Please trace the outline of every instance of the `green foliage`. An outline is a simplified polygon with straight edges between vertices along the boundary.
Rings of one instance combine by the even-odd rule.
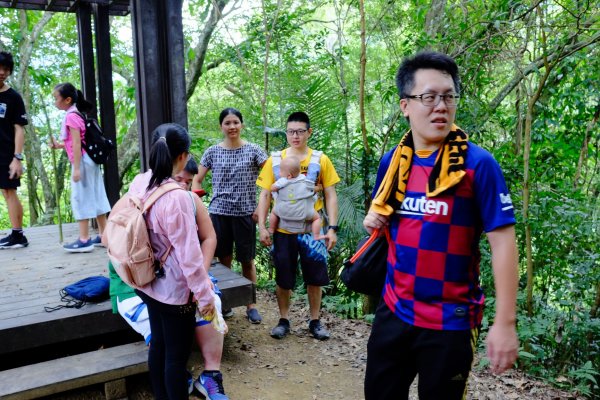
[[[236,107],[244,114],[244,139],[274,150],[286,147],[285,121],[290,111],[305,110],[311,116],[314,133],[309,146],[326,151],[343,180],[337,186],[341,232],[329,262],[330,286],[326,288],[322,306],[347,317],[373,319],[363,313],[364,298],[346,289],[339,280],[339,271],[363,234],[362,221],[373,184],[379,157],[394,146],[409,127],[399,111],[394,76],[401,59],[423,48],[443,51],[456,57],[462,77],[461,103],[457,111],[457,123],[469,133],[471,141],[489,150],[502,166],[515,205],[521,266],[519,303],[520,368],[589,397],[599,396],[598,383],[600,331],[597,306],[600,271],[599,225],[600,211],[599,123],[593,123],[599,100],[598,4],[576,1],[530,3],[507,0],[445,2],[440,15],[434,15],[434,2],[365,1],[367,40],[365,99],[366,140],[372,154],[365,152],[359,113],[360,29],[357,2],[345,0],[322,2],[284,1],[278,11],[276,0],[229,3],[211,39],[201,77],[188,104],[189,129],[193,139],[192,151],[198,159],[206,149],[222,140],[217,114],[225,107]],[[69,202],[69,170],[64,155],[60,156],[57,170],[53,170],[47,140],[49,134],[57,135],[62,114],[53,110],[51,94],[54,85],[63,81],[79,82],[76,20],[72,14],[54,14],[31,49],[31,64],[23,72],[18,66],[27,57],[22,47],[34,25],[42,19],[42,12],[29,12],[22,28],[19,11],[1,8],[0,13],[0,47],[13,52],[17,65],[15,77],[24,72],[28,73],[23,92],[31,95],[29,110],[34,128],[27,143],[37,137],[43,171],[34,172],[30,190],[25,180],[19,192],[25,202],[26,224],[32,211],[54,215],[43,199],[42,172],[58,183],[64,221],[72,220]],[[129,18],[111,19],[111,38],[118,145],[130,145],[136,118],[133,53],[130,40],[119,32],[129,27]],[[523,143],[517,128],[524,125],[527,103],[545,69],[542,54],[551,62],[566,48],[571,48],[552,71],[533,112],[528,219],[523,219]],[[203,0],[185,1],[184,24],[187,63],[196,56],[195,47],[214,2]],[[481,280],[487,297],[480,348],[495,314],[495,291],[488,244],[482,240]],[[533,288],[534,312],[530,317],[525,314],[525,222],[532,230]],[[274,290],[269,249],[257,246],[258,286]],[[137,162],[123,172],[124,189],[139,169]],[[5,203],[0,201],[0,229],[9,227]],[[299,280],[298,301],[306,292]],[[266,43],[270,34],[270,53],[266,60]],[[204,181],[210,192],[210,177]],[[27,168],[35,167],[28,157]],[[544,49],[542,32],[547,33]],[[265,114],[261,103],[264,92]]]

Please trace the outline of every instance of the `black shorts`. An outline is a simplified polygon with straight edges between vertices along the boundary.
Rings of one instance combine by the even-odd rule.
[[[9,179],[9,165],[2,165],[4,164],[0,165],[0,189],[15,189],[20,186],[20,179]]]
[[[365,378],[365,400],[408,400],[409,387],[418,373],[419,377],[418,391],[420,399],[432,400],[443,399],[454,400],[463,399],[476,345],[479,329],[452,331],[433,330],[416,327],[403,321],[392,312],[382,300],[377,309],[367,349],[367,364]]]
[[[255,258],[256,248],[256,226],[251,215],[247,216],[229,216],[214,214],[210,214],[211,219],[217,236],[217,246],[215,252],[215,256],[219,258],[229,256],[233,254],[233,246],[235,242],[236,260],[240,262],[247,262],[251,261]]]
[[[323,241],[315,241],[311,233],[297,234],[288,234],[276,232],[273,237],[273,257],[276,273],[276,282],[278,286],[284,289],[290,290],[295,288],[298,259],[300,256],[300,263],[305,284],[313,286],[324,286],[329,284],[329,280],[327,268],[327,250]]]

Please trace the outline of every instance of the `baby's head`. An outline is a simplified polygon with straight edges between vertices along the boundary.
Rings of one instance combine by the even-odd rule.
[[[280,165],[280,177],[293,178],[297,177],[300,173],[300,161],[297,157],[291,156],[282,159]]]

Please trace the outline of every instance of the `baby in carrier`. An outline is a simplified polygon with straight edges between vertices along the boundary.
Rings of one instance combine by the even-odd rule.
[[[275,204],[269,216],[269,231],[272,235],[278,228],[286,231],[290,233],[303,233],[307,231],[307,224],[310,223],[313,236],[316,240],[320,240],[322,237],[320,230],[321,226],[321,220],[318,214],[314,208],[315,203],[314,182],[307,180],[306,176],[300,173],[300,160],[293,156],[289,156],[281,160],[280,169],[280,177],[271,187],[271,191],[275,200]]]

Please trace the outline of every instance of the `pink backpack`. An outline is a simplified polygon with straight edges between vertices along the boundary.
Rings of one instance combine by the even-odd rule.
[[[145,214],[160,197],[169,191],[183,188],[177,184],[171,182],[160,186],[151,194],[145,202],[128,194],[124,195],[112,208],[103,236],[103,242],[107,248],[109,258],[116,272],[125,283],[134,288],[140,288],[152,282],[158,274],[163,273],[162,267],[171,249],[171,245],[160,260],[156,260],[152,248],[145,218]]]

